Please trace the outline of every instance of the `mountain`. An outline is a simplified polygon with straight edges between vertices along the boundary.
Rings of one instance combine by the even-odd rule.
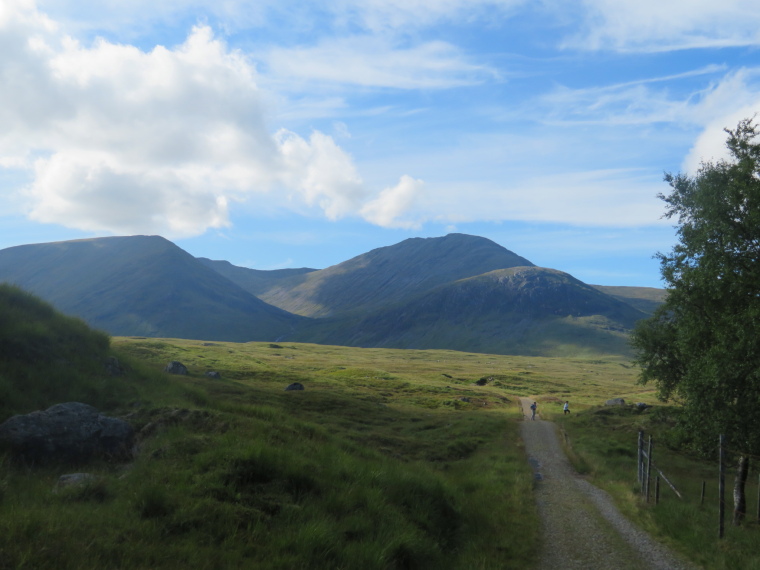
[[[234,265],[227,261],[221,260],[213,260],[206,258],[197,258],[201,263],[217,272],[253,295],[258,296],[269,290],[278,282],[293,276],[297,276],[316,271],[316,269],[306,268],[299,268],[272,270],[258,270]]]
[[[596,353],[627,353],[627,331],[661,298],[655,289],[593,287],[559,271],[534,266],[530,261],[485,238],[457,233],[437,238],[412,238],[391,246],[379,248],[329,268],[263,271],[237,267],[225,261],[198,259],[159,236],[114,237],[21,246],[0,250],[0,282],[11,282],[45,299],[64,313],[80,317],[89,324],[114,335],[164,337],[238,341],[290,341],[368,347],[424,348],[525,355],[572,355]]]
[[[591,285],[596,289],[628,304],[650,315],[653,313],[656,308],[664,302],[667,296],[667,292],[665,289],[646,287],[614,286]]]
[[[237,341],[260,340],[274,340],[290,332],[303,319],[266,304],[202,263],[166,239],[156,236],[130,236],[101,238],[19,246],[0,250],[0,281],[12,283],[43,298],[65,313],[78,316],[92,326],[116,335],[131,335]]]
[[[530,261],[485,238],[461,234],[450,234],[439,238],[411,238],[395,245],[376,249],[326,269],[305,273],[281,280],[259,295],[262,300],[293,313],[310,317],[326,317],[365,313],[385,307],[447,283],[499,269],[520,266],[533,266]]]
[[[356,319],[329,319],[322,324],[315,320],[296,333],[294,340],[311,336],[313,342],[363,347],[428,349],[443,348],[475,352],[555,356],[599,352],[624,354],[628,352],[626,331],[638,320],[647,316],[642,311],[601,292],[563,272],[532,266],[502,269],[445,284],[407,301]]]

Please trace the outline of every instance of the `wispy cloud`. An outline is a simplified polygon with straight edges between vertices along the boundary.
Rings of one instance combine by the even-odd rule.
[[[754,0],[726,0],[719,2],[711,0],[583,0],[581,4],[580,21],[580,31],[565,41],[565,47],[598,50],[608,50],[624,52],[659,52],[690,49],[718,48],[760,45],[760,5]]]
[[[303,81],[322,83],[348,84],[369,87],[408,89],[438,89],[477,84],[498,77],[498,72],[488,66],[471,62],[453,45],[439,41],[424,43],[407,47],[400,47],[384,39],[371,36],[354,36],[349,38],[330,39],[315,46],[291,48],[275,47],[263,58],[272,76],[294,81],[301,85]]]

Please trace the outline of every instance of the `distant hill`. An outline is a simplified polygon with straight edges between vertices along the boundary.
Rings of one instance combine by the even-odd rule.
[[[269,290],[279,282],[288,278],[302,275],[318,270],[309,268],[299,268],[272,270],[258,270],[234,265],[227,261],[204,258],[197,258],[201,263],[214,270],[253,295],[258,296]]]
[[[667,290],[658,288],[622,286],[611,286],[591,285],[596,289],[628,304],[648,314],[652,314],[656,308],[664,302],[667,296]]]
[[[378,310],[446,283],[498,269],[520,266],[533,266],[530,261],[485,238],[460,234],[451,234],[437,238],[411,238],[395,245],[376,249],[334,266],[281,280],[270,289],[260,294],[260,298],[271,304],[293,313],[311,317],[323,317],[363,313]]]
[[[500,354],[551,355],[574,355],[597,352],[625,354],[629,352],[626,333],[637,320],[646,316],[643,312],[603,293],[563,272],[533,266],[502,269],[446,284],[408,301],[357,319],[329,319],[324,323],[315,320],[295,334],[297,340],[311,336],[319,343],[369,347],[426,349],[439,348]]]
[[[102,238],[20,246],[0,250],[0,281],[12,283],[43,298],[65,313],[78,316],[92,326],[116,335],[130,335],[218,340],[274,340],[290,332],[302,319],[265,303],[233,283],[166,239],[156,236],[131,236]]]
[[[0,282],[11,282],[43,298],[63,312],[80,317],[90,325],[116,335],[238,341],[293,341],[368,347],[431,348],[503,354],[564,355],[628,352],[627,331],[659,302],[661,292],[639,288],[590,287],[565,273],[534,266],[530,261],[483,237],[452,234],[437,238],[415,238],[368,252],[326,269],[255,270],[204,258],[198,259],[159,236],[114,237],[21,246],[0,250]]]

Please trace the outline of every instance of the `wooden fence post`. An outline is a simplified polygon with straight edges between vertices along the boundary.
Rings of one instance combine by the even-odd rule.
[[[701,491],[700,504],[701,506],[704,505],[705,494],[706,482],[704,481],[703,480],[702,485]]]
[[[660,479],[659,475],[657,475],[655,481],[655,505],[659,505],[660,491]]]
[[[724,536],[725,496],[724,498],[725,486],[725,437],[722,433],[719,437],[719,489],[718,493],[719,497],[719,537],[721,540]]]
[[[759,523],[760,521],[760,475],[759,473],[758,484],[758,498],[757,515],[757,519]]]
[[[643,468],[644,446],[644,433],[640,430],[638,434],[638,449],[637,472],[638,482],[642,491],[643,489]]]
[[[650,480],[652,457],[653,439],[650,434],[648,442],[647,462],[646,471],[646,491],[645,495],[647,504],[649,503],[650,491]]]

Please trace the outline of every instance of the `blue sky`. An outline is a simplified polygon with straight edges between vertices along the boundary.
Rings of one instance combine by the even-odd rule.
[[[724,158],[725,129],[760,111],[760,5],[754,0],[365,0],[227,0],[221,3],[196,0],[2,0],[0,16],[0,247],[109,235],[160,234],[193,254],[260,269],[325,267],[410,237],[433,237],[455,232],[484,236],[540,265],[563,270],[590,284],[661,286],[655,252],[670,250],[675,240],[671,222],[662,219],[663,172],[695,172],[701,161]]]

